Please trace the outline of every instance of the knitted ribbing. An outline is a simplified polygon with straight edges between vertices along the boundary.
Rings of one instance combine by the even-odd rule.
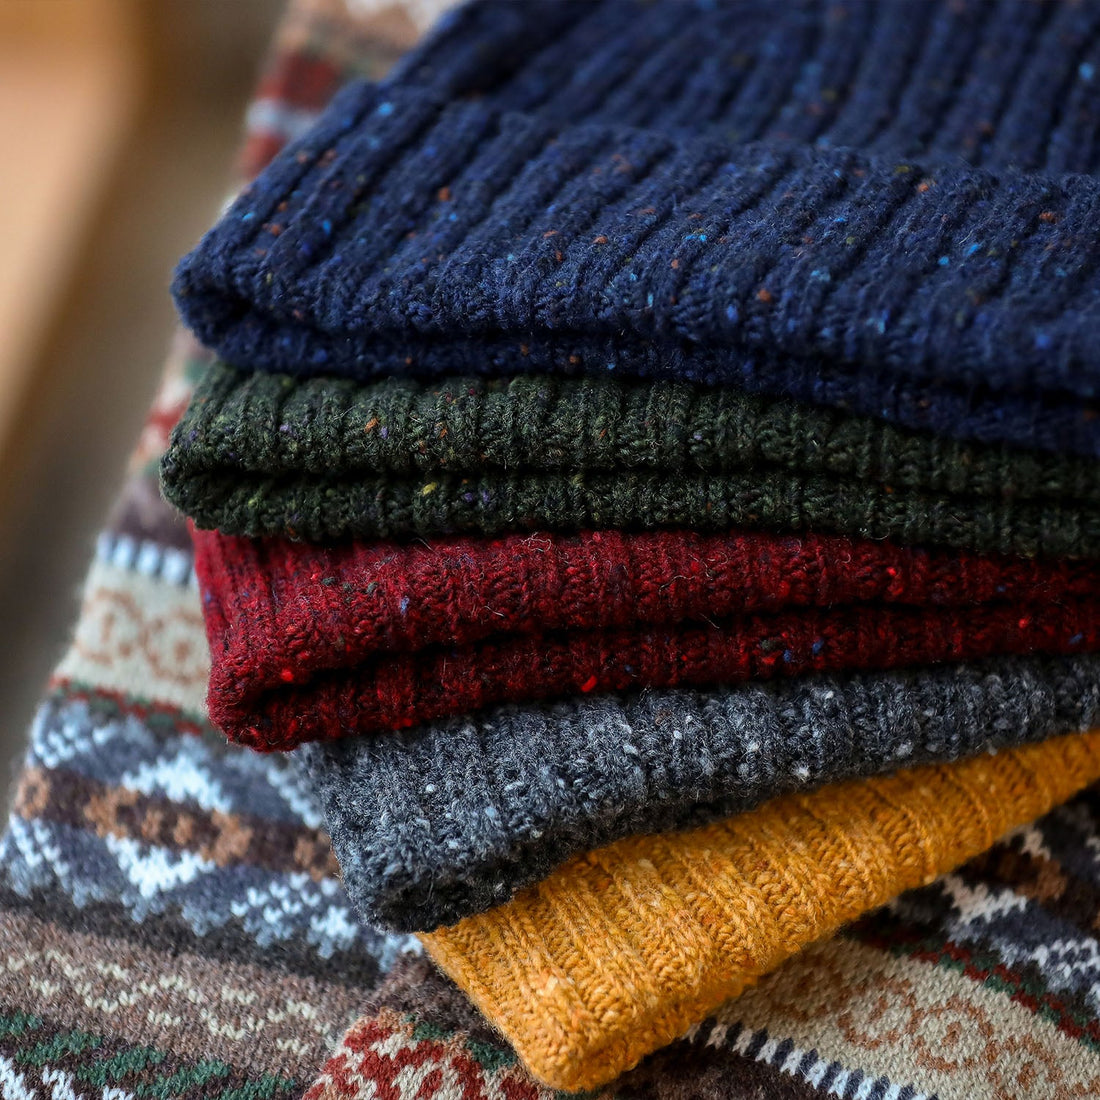
[[[633,834],[683,828],[750,809],[777,795],[914,764],[936,763],[1092,727],[1100,716],[1100,657],[1070,659],[1008,658],[975,664],[865,676],[821,677],[772,685],[750,684],[714,692],[650,691],[636,696],[577,697],[554,705],[510,707],[378,738],[359,738],[302,748],[349,894],[366,923],[407,931],[447,924],[505,901],[519,889],[539,881],[569,858]]]
[[[1075,735],[972,759],[831,786],[814,793],[783,796],[752,812],[688,832],[625,839],[574,860],[503,906],[421,937],[431,954],[505,1036],[536,1076],[562,1089],[600,1086],[674,1038],[790,956],[854,918],[986,850],[1000,835],[1035,818],[1100,776],[1100,733]]]
[[[483,4],[381,86],[353,85],[337,98],[314,130],[275,160],[180,267],[174,289],[181,312],[205,343],[248,368],[346,374],[553,371],[647,375],[727,382],[954,434],[1093,455],[1100,453],[1096,400],[1100,365],[1094,334],[1100,312],[1096,167],[1100,149],[1092,124],[1098,8],[1067,4],[1046,15],[1024,2],[982,5],[884,3],[840,19],[823,4],[638,5],[613,1],[556,12],[542,5]]]
[[[212,660],[209,714],[231,738],[265,749],[414,724],[498,703],[647,685],[710,684],[749,677],[788,676],[829,669],[889,666],[1017,652],[1087,652],[1100,645],[1093,611],[1100,591],[1096,565],[921,551],[820,535],[797,539],[754,534],[703,536],[688,532],[591,532],[575,536],[515,536],[494,542],[458,538],[426,545],[360,544],[320,547],[280,540],[254,540],[194,532]]]
[[[1010,553],[1096,556],[1100,551],[1100,476],[1094,462],[956,441],[793,402],[668,382],[629,384],[617,380],[518,376],[503,381],[453,376],[428,385],[402,378],[364,385],[345,380],[242,373],[220,363],[205,373],[161,466],[165,494],[201,526],[246,535],[290,534],[309,539],[430,535],[465,530],[496,535],[513,526],[552,529],[606,524],[627,528],[668,522],[713,531],[736,525],[813,527],[848,534]]]

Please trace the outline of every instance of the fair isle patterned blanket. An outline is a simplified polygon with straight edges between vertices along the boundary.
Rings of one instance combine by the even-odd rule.
[[[11,820],[0,846],[0,1096],[22,1100],[118,1100],[184,1097],[254,1100],[308,1095],[311,1100],[521,1100],[547,1095],[464,999],[419,953],[416,941],[365,929],[353,916],[306,780],[292,756],[258,755],[228,745],[205,721],[206,646],[187,533],[156,491],[155,467],[203,353],[181,335],[117,507],[98,543],[73,641],[37,714]],[[914,1098],[1082,1097],[1100,1094],[1100,793],[1094,790],[1006,840],[986,856],[803,953],[677,1043],[647,1060],[602,1095],[638,1098]],[[350,74],[378,75],[427,26],[439,2],[387,4],[386,0],[294,0],[249,117],[244,167],[250,173],[305,125]]]

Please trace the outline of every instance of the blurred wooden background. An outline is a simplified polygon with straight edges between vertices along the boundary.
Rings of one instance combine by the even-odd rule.
[[[231,167],[248,95],[281,6],[280,0],[0,0],[0,770],[10,776],[37,698],[65,643],[78,607],[80,579],[156,385],[174,316],[167,288],[173,264],[212,221],[232,181]]]

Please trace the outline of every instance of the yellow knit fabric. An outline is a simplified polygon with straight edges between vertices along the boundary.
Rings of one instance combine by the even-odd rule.
[[[649,1053],[674,1039],[798,950],[903,891],[929,882],[991,846],[1003,834],[1038,817],[1100,776],[1099,730],[942,766],[931,766],[777,799],[755,811],[688,832],[629,838],[573,860],[507,904],[421,937],[432,956],[511,1043],[535,1076],[560,1089],[575,1090],[606,1084]]]

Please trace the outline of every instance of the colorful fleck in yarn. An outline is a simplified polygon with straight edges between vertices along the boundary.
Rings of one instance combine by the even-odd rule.
[[[793,402],[671,382],[627,383],[612,379],[520,375],[502,380],[451,376],[429,384],[395,378],[371,384],[244,372],[217,363],[203,375],[161,466],[165,494],[202,527],[246,535],[287,534],[311,540],[445,534],[460,531],[494,535],[513,529],[680,526],[721,532],[734,526],[821,531],[1005,553],[1094,556],[1100,553],[1100,479],[1093,461],[958,441]]]
[[[864,10],[813,3],[606,3],[477,3],[448,23],[385,83],[353,85],[338,96],[316,127],[276,158],[180,266],[173,290],[184,318],[204,342],[241,368],[351,376],[542,372],[633,375],[728,383],[958,436],[1099,456],[1100,276],[1092,260],[1100,246],[1093,53],[1100,12],[1093,4],[1060,5],[1053,13],[1033,4],[882,3]]]
[[[356,921],[337,876],[314,801],[291,756],[250,754],[225,743],[203,720],[206,651],[187,533],[159,499],[151,472],[187,392],[178,359],[202,357],[182,341],[134,458],[134,469],[92,563],[76,637],[39,712],[0,852],[0,1092],[7,1096],[95,1097],[294,1098],[314,1079],[310,1100],[463,1100],[482,1095],[548,1099],[501,1037],[458,991],[411,954],[409,937],[381,937]],[[1100,908],[1100,794],[1095,787],[969,864],[807,949],[614,1085],[600,1091],[601,1100],[721,1100],[939,1096],[943,1100],[1048,1099],[1053,1093],[1100,1094],[1095,958]],[[279,33],[280,48],[258,108],[248,115],[251,165],[309,118],[319,81],[334,86],[353,72],[374,75],[431,0],[401,6],[356,0],[353,16],[341,0],[294,0]],[[1034,49],[1061,46],[1067,17],[1057,5],[1035,6]],[[831,4],[829,9],[862,25],[878,6]],[[368,1014],[337,1044],[340,1029],[359,1010]],[[1043,101],[1025,88],[1020,103],[1029,109]],[[950,56],[931,42],[929,63]],[[1009,48],[996,55],[1000,66],[1017,56]]]
[[[1100,656],[1071,658],[1001,658],[975,664],[843,677],[821,677],[708,691],[648,691],[632,696],[580,697],[545,706],[510,706],[382,737],[352,738],[302,748],[349,895],[366,923],[408,931],[448,924],[508,900],[518,890],[542,880],[568,859],[627,836],[686,828],[748,810],[779,794],[925,763],[942,762],[1094,727],[1100,717]]]
[[[462,538],[428,544],[350,543],[328,547],[277,540],[251,540],[195,530],[196,561],[211,652],[209,714],[230,738],[263,750],[405,727],[505,702],[643,687],[704,686],[755,678],[785,678],[813,672],[883,668],[1017,653],[1086,653],[1100,647],[1098,567],[1087,562],[1053,562],[914,550],[829,536],[781,537],[758,534],[699,535],[689,532],[540,534],[490,541]]]
[[[556,1087],[574,1090],[602,1086],[684,1032],[797,952],[906,890],[923,885],[989,848],[1001,835],[1032,820],[1100,777],[1100,731],[1061,738],[948,765],[931,766],[827,787],[815,793],[784,796],[752,812],[688,832],[625,839],[574,860],[504,905],[421,937],[429,952],[507,1039],[536,1077]]]
[[[799,953],[684,1035],[596,1094],[603,1100],[617,1097],[652,1100],[812,1100],[815,1096],[855,1100],[867,1096],[985,1100],[1007,1096],[1039,1100],[1061,1093],[1089,1095],[1100,1091],[1092,963],[1086,952],[1099,900],[1096,861],[1076,859],[1080,846],[1095,842],[1100,804],[1094,790],[1019,831],[970,863]],[[308,1100],[358,1100],[379,1084],[410,1100],[425,1077],[439,1082],[438,1100],[500,1093],[525,1100],[550,1100],[556,1094],[533,1079],[501,1037],[426,959],[403,958],[339,1044],[307,1095]],[[1053,952],[1033,952],[1038,943],[1060,943]]]

